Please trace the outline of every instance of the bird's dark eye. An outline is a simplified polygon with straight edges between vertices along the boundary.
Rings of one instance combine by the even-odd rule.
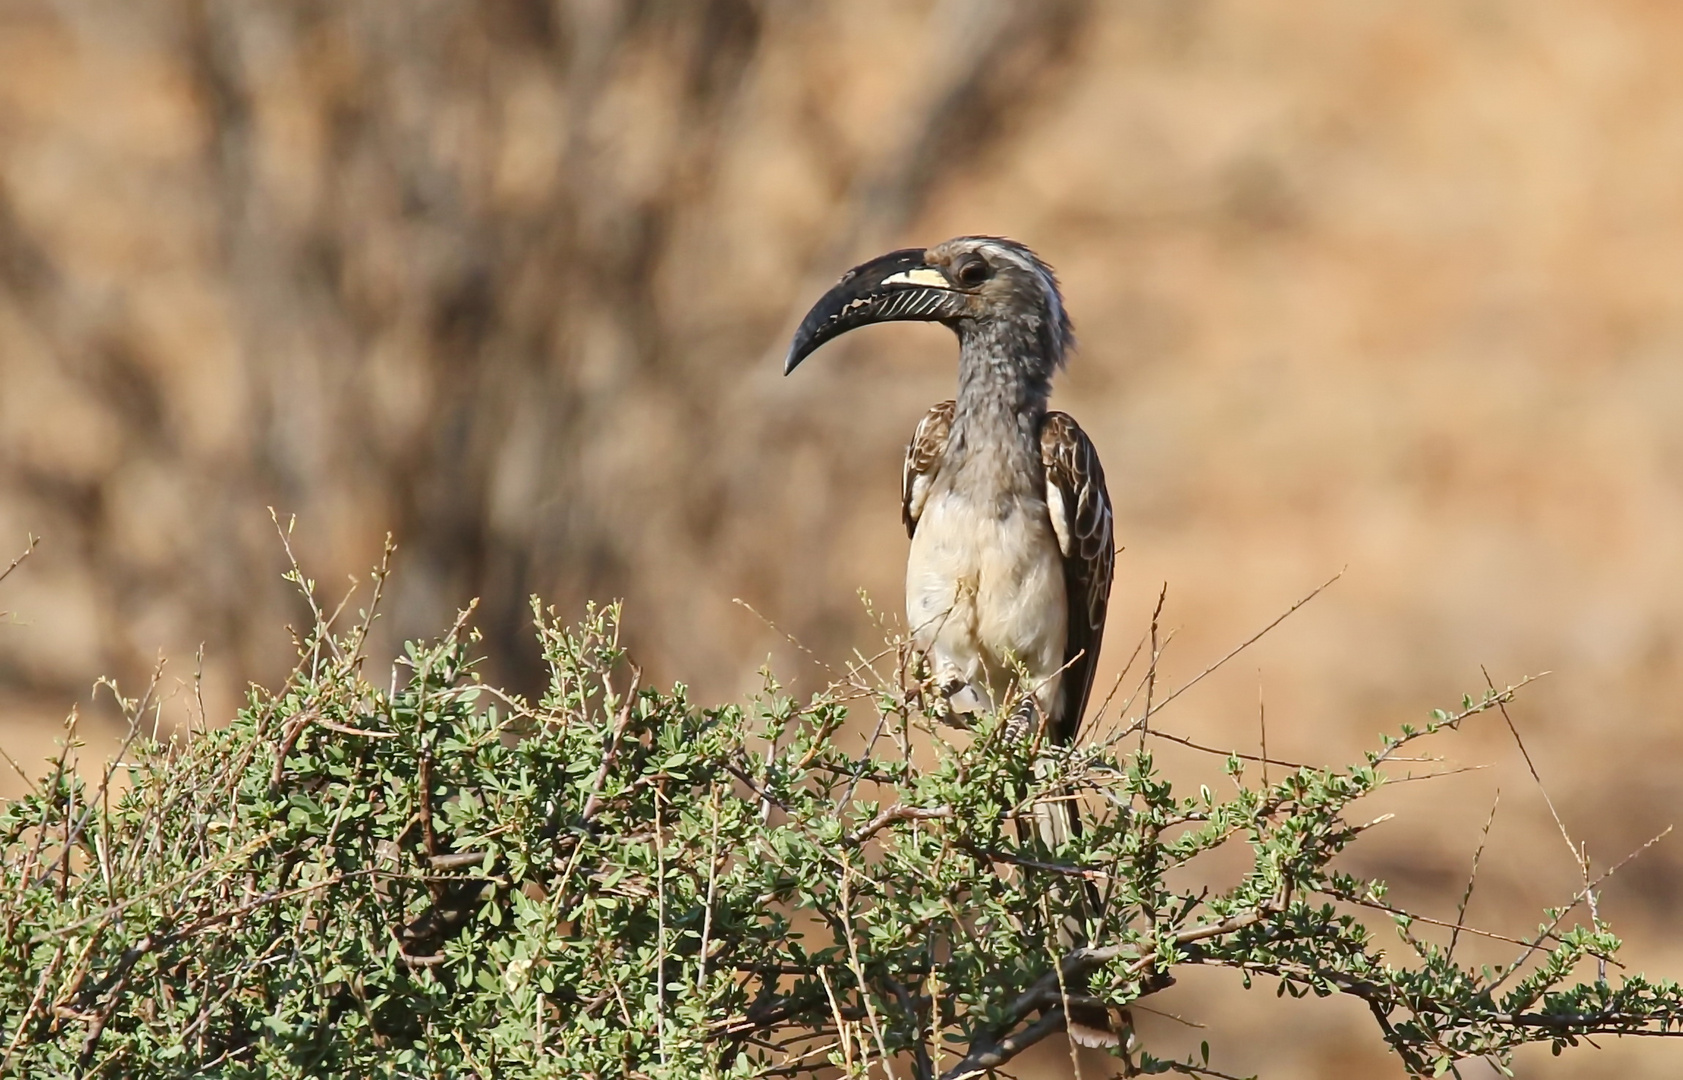
[[[969,287],[978,286],[990,276],[991,269],[985,261],[979,258],[972,258],[960,264],[955,270],[955,277],[959,284]]]

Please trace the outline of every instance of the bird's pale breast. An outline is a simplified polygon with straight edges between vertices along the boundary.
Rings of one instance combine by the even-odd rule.
[[[907,571],[907,620],[917,644],[932,651],[938,667],[953,669],[966,681],[984,686],[997,701],[1014,676],[1013,661],[1022,663],[1034,684],[1035,696],[1048,702],[1055,698],[1058,673],[1064,661],[1067,610],[1061,553],[1044,502],[1024,501],[1003,517],[950,490],[932,492],[913,535]]]

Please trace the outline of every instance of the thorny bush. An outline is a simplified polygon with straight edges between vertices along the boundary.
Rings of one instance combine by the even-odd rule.
[[[1114,722],[1074,749],[1011,745],[991,717],[960,733],[930,720],[908,649],[891,650],[803,705],[771,687],[749,704],[706,709],[642,685],[618,643],[618,609],[591,610],[575,629],[537,611],[549,688],[530,704],[478,678],[466,613],[439,643],[409,646],[387,687],[363,677],[369,615],[337,634],[298,574],[317,619],[292,678],[275,694],[258,692],[227,726],[156,738],[154,700],[127,701],[131,738],[99,783],[78,777],[71,738],[51,772],[0,812],[0,1071],[23,1075],[293,1077],[759,1077],[813,1073],[952,1078],[983,1075],[1063,1027],[1067,1010],[1110,1010],[1117,1024],[1188,965],[1218,966],[1290,993],[1360,997],[1408,1073],[1433,1076],[1472,1056],[1504,1065],[1525,1042],[1568,1046],[1595,1032],[1676,1034],[1683,1011],[1678,985],[1633,975],[1571,984],[1575,973],[1620,946],[1591,905],[1594,881],[1543,923],[1511,966],[1470,970],[1386,902],[1384,884],[1335,871],[1332,861],[1361,834],[1354,806],[1382,785],[1400,747],[1506,702],[1513,690],[1491,691],[1392,739],[1350,769],[1293,768],[1265,783],[1251,758],[1224,757],[1233,793],[1181,795],[1160,777],[1135,723]],[[1249,870],[1230,888],[1207,887],[1180,867],[1222,845],[1249,845]],[[1207,1042],[1195,1058],[1163,1061],[1124,1039],[1124,1071],[1214,1074]],[[1397,962],[1355,913],[1388,911],[1409,948]],[[837,736],[851,709],[875,729],[861,751],[844,752]],[[1080,805],[1079,831],[1046,829],[1049,808]]]

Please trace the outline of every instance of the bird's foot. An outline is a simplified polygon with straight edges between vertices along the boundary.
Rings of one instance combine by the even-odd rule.
[[[955,679],[940,684],[936,687],[933,700],[927,703],[925,711],[929,717],[944,725],[968,730],[970,726],[970,715],[985,708],[986,703],[974,687],[960,680]]]
[[[1038,705],[1033,698],[1025,698],[1018,705],[1007,722],[1004,731],[1004,738],[1007,742],[1020,744],[1029,740],[1040,727],[1042,717]]]

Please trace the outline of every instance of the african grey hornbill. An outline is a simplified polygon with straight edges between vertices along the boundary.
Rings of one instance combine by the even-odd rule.
[[[862,325],[895,320],[939,321],[953,329],[960,342],[958,397],[935,405],[919,423],[907,451],[902,476],[902,510],[911,541],[906,580],[906,608],[913,641],[931,656],[937,683],[955,713],[1002,706],[1017,682],[1024,694],[1006,733],[1021,739],[1038,723],[1055,744],[1073,743],[1091,689],[1104,627],[1114,562],[1112,510],[1093,443],[1070,416],[1047,409],[1052,379],[1073,346],[1071,327],[1053,271],[1022,244],[996,237],[968,236],[923,249],[898,250],[853,268],[810,310],[797,331],[786,358],[785,374],[830,339]],[[1066,1029],[1073,1040],[1087,1046],[1116,1046],[1129,1036],[1127,1016],[1089,998],[1080,985],[1068,987]],[[1079,825],[1075,803],[1064,802],[1067,818],[1043,803],[1035,813],[1042,837],[1056,845]],[[1073,945],[1081,920],[1065,917],[1059,937]],[[1098,901],[1089,881],[1085,900],[1095,909]]]
[[[1074,344],[1054,272],[1021,243],[995,237],[967,236],[926,249],[903,249],[851,269],[806,315],[787,354],[785,374],[830,339],[862,325],[895,320],[937,321],[952,328],[960,342],[958,397],[935,405],[919,424],[907,450],[902,483],[903,515],[911,540],[906,580],[906,609],[913,640],[931,656],[937,685],[959,713],[1002,704],[1020,669],[1025,699],[1010,728],[1021,737],[1037,719],[1054,743],[1072,743],[1089,696],[1102,637],[1113,570],[1112,513],[1101,467],[1091,441],[1069,415],[1047,409],[1052,379]]]

